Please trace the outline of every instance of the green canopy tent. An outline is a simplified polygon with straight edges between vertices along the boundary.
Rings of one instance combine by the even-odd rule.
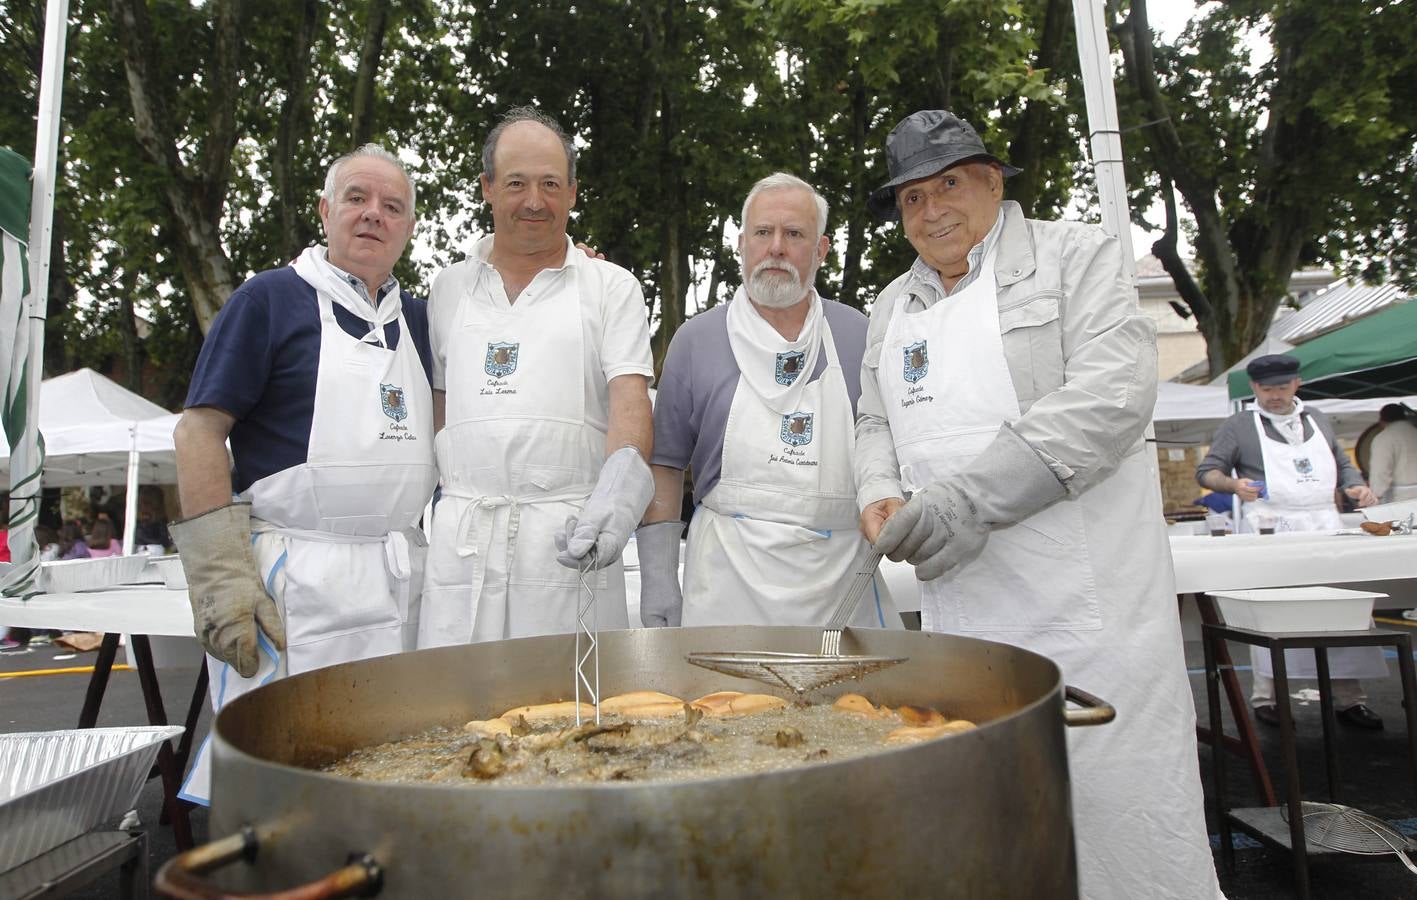
[[[1305,400],[1333,398],[1368,398],[1417,394],[1417,302],[1398,302],[1386,309],[1295,347],[1289,354],[1300,360],[1302,384],[1299,394]],[[1254,396],[1246,372],[1242,369],[1230,373],[1228,380],[1229,397],[1236,401]]]

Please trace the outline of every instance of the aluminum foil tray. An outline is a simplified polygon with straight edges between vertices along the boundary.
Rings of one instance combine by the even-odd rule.
[[[0,872],[4,872],[133,808],[162,742],[182,734],[181,726],[145,726],[141,727],[82,729],[0,735]]]
[[[140,581],[149,562],[149,557],[133,555],[45,562],[41,564],[39,581],[46,593],[70,593],[105,589]]]

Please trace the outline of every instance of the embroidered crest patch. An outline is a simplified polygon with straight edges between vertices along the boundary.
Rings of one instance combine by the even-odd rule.
[[[383,413],[395,422],[400,422],[408,416],[408,409],[406,405],[404,391],[400,386],[389,384],[380,384],[380,391]]]
[[[519,343],[489,342],[484,367],[486,374],[495,378],[505,377],[516,371],[518,359]]]
[[[927,341],[922,341],[906,346],[903,350],[904,362],[903,375],[906,382],[914,384],[924,378],[928,372],[929,363],[927,347]]]
[[[1313,466],[1311,460],[1306,457],[1299,457],[1294,460],[1296,471],[1301,475],[1309,475],[1313,473]]]
[[[780,439],[789,446],[802,446],[811,442],[813,435],[813,428],[814,414],[807,412],[794,412],[783,416],[780,429]]]
[[[776,354],[776,363],[775,376],[777,383],[786,386],[791,385],[801,373],[803,367],[805,355],[800,351],[790,351]]]

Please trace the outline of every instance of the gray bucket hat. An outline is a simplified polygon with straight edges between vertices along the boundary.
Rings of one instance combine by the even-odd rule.
[[[946,110],[921,110],[906,117],[897,124],[886,139],[886,157],[890,179],[870,194],[867,201],[868,209],[881,220],[892,220],[900,218],[895,198],[895,188],[904,183],[935,174],[960,163],[973,160],[986,160],[999,165],[1006,178],[1022,171],[1009,165],[987,151],[981,138],[970,124]]]

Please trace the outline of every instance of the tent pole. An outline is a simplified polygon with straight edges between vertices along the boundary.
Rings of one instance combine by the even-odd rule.
[[[134,552],[138,501],[139,463],[138,436],[138,426],[135,421],[130,427],[132,438],[127,467],[124,524],[122,547],[123,556],[130,555]]]
[[[45,319],[47,314],[48,287],[65,53],[69,0],[48,0],[44,33],[31,200],[31,216],[28,251],[30,293],[26,305],[29,327],[29,348],[26,363],[26,387],[27,413],[25,430],[11,457],[11,484],[30,478],[22,497],[12,491],[10,510],[12,528],[8,534],[12,559],[18,569],[34,571],[39,557],[35,533],[42,490],[40,475],[42,461],[38,421],[43,367],[42,363]]]
[[[1131,239],[1130,220],[1123,163],[1121,136],[1116,105],[1109,43],[1103,19],[1104,7],[1103,0],[1072,0],[1081,74],[1084,84],[1090,145],[1104,231],[1118,239],[1123,257],[1123,271],[1130,282],[1135,283],[1135,258]]]

